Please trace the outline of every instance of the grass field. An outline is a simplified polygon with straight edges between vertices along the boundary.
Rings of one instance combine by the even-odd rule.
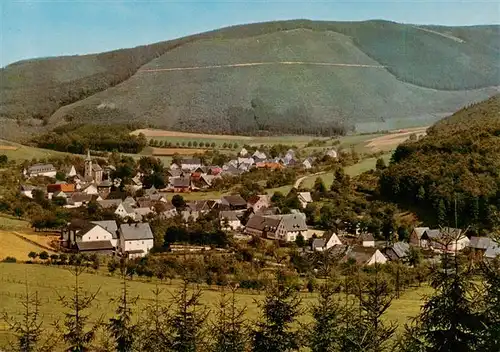
[[[352,176],[356,176],[362,173],[375,168],[377,158],[367,158],[354,165],[345,168],[345,172],[352,177]],[[322,179],[328,189],[333,182],[333,172],[330,172],[319,175],[313,175],[303,180],[300,187],[308,188],[312,188],[315,180],[318,176]],[[392,154],[393,153],[387,153],[381,156],[387,164]]]
[[[74,279],[70,272],[63,268],[40,265],[12,264],[0,263],[0,310],[12,315],[19,315],[21,310],[19,299],[26,289],[25,283],[27,280],[30,292],[37,291],[42,302],[41,312],[46,326],[60,318],[63,310],[58,300],[58,295],[70,295]],[[119,278],[101,274],[84,273],[80,278],[80,282],[86,291],[93,292],[99,291],[92,309],[92,318],[96,319],[102,315],[108,319],[116,307],[110,300],[120,295],[121,283]],[[387,314],[386,318],[397,322],[400,328],[407,322],[409,317],[415,316],[419,311],[422,296],[430,292],[428,287],[409,289],[398,299],[394,301]],[[165,291],[161,299],[169,300],[171,296],[179,286],[176,281],[168,285],[155,280],[148,282],[135,280],[129,281],[130,297],[138,296],[139,298],[135,313],[142,310],[153,299],[152,291],[157,285]],[[258,308],[256,302],[263,298],[263,295],[253,292],[240,292],[237,296],[239,303],[243,306],[247,306],[247,318],[254,321],[258,315]],[[220,294],[217,288],[204,285],[202,301],[208,308],[214,308]],[[304,308],[308,308],[315,300],[315,294],[302,293]],[[0,324],[0,343],[6,334],[2,334]]]
[[[31,160],[34,158],[38,159],[47,158],[55,156],[63,156],[68,154],[66,153],[51,150],[32,147],[4,140],[0,140],[0,154],[3,154],[7,156],[9,160]]]

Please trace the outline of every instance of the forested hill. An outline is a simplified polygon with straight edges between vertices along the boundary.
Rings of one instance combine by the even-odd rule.
[[[421,214],[441,225],[455,225],[455,199],[456,203],[458,226],[470,226],[475,230],[500,228],[500,95],[483,102],[472,105],[435,124],[428,132],[428,136],[416,142],[408,142],[399,146],[394,154],[390,165],[381,178],[381,190],[384,195],[394,201],[416,207]]]
[[[192,131],[235,133],[269,132],[274,133],[331,133],[340,129],[356,127],[359,131],[403,127],[410,124],[426,123],[469,103],[487,98],[493,94],[500,81],[499,54],[499,26],[452,27],[416,26],[384,21],[346,22],[326,22],[295,20],[235,26],[165,42],[93,55],[71,56],[21,61],[0,70],[0,137],[19,137],[21,133],[42,131],[67,122],[140,122],[159,127]]]

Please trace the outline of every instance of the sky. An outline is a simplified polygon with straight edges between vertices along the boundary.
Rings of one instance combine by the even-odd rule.
[[[147,0],[142,1],[98,0],[0,0],[0,67],[27,58],[93,53],[157,42],[231,25],[276,20],[304,18],[314,20],[353,21],[373,19],[383,19],[404,23],[423,24],[459,25],[500,24],[500,4],[499,0],[467,1],[441,1],[405,0],[381,1],[364,0],[338,1],[315,1],[311,0],[293,1],[237,1],[189,1]]]

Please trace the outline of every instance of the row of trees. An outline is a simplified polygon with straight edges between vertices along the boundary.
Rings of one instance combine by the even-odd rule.
[[[59,298],[65,313],[54,330],[45,330],[40,313],[41,304],[37,293],[27,293],[21,302],[26,309],[17,319],[5,313],[4,317],[15,339],[7,350],[19,351],[60,350],[73,351],[271,351],[281,352],[296,351],[307,348],[315,352],[334,351],[432,351],[440,352],[499,351],[500,304],[500,268],[498,262],[480,264],[481,276],[472,278],[470,269],[460,264],[459,259],[444,254],[440,269],[435,272],[431,283],[435,291],[426,298],[420,313],[405,327],[401,336],[396,337],[397,324],[385,318],[395,296],[387,281],[379,275],[376,266],[370,279],[356,284],[354,294],[338,295],[341,280],[331,273],[319,287],[317,299],[310,305],[306,306],[285,272],[278,270],[263,299],[258,302],[259,313],[256,319],[248,320],[245,306],[240,303],[235,286],[228,292],[222,291],[219,301],[211,307],[202,304],[202,291],[183,280],[179,289],[165,301],[165,292],[157,287],[153,292],[153,299],[138,313],[138,297],[131,296],[126,278],[129,274],[124,260],[118,265],[123,279],[121,292],[112,302],[116,310],[111,318],[97,317],[92,311],[99,292],[85,292],[78,279],[85,270],[77,261],[72,270],[75,279],[72,295]],[[480,279],[482,289],[478,291]]]
[[[153,147],[176,148],[185,148],[183,147],[192,148],[214,148],[218,145],[215,142],[195,141],[191,141],[171,142],[167,140],[162,140],[150,139],[148,144]],[[219,145],[222,149],[238,149],[239,145],[236,143],[230,143],[225,142]]]

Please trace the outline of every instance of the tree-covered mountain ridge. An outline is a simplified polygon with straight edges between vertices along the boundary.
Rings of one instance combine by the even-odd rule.
[[[409,124],[427,123],[466,104],[492,96],[500,82],[499,53],[499,26],[447,27],[424,27],[384,21],[343,22],[292,20],[234,26],[164,42],[98,54],[26,60],[1,68],[0,136],[17,138],[24,133],[43,131],[70,121],[107,123],[140,122],[153,126],[188,131],[251,134],[261,130],[270,133],[331,133],[341,129],[370,130],[403,127]]]
[[[381,178],[381,189],[383,194],[392,200],[418,208],[421,213],[433,219],[435,223],[443,225],[455,225],[456,220],[459,226],[471,226],[473,231],[490,230],[500,230],[500,96],[498,95],[483,102],[471,105],[440,121],[430,128],[426,137],[416,141],[410,141],[399,146],[394,154],[390,165]]]

